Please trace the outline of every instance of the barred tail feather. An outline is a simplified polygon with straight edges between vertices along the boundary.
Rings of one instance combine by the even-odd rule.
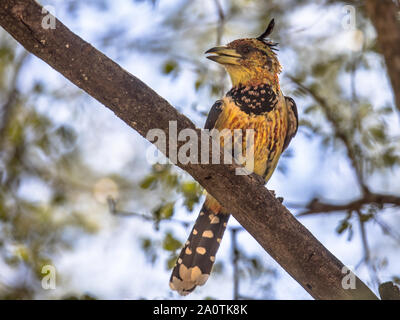
[[[181,295],[186,295],[193,291],[199,285],[204,285],[210,274],[215,258],[217,252],[230,215],[222,212],[221,208],[210,205],[208,198],[202,208],[189,237],[184,246],[178,258],[175,266],[172,272],[170,280],[170,286],[172,290],[176,290]]]

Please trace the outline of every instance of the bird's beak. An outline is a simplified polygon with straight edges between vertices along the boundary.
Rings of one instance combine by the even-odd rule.
[[[225,65],[225,64],[236,65],[240,65],[240,62],[239,62],[242,57],[235,49],[229,48],[226,46],[217,46],[219,47],[214,47],[205,52],[205,54],[213,54],[208,56],[207,57],[207,58],[218,63]]]

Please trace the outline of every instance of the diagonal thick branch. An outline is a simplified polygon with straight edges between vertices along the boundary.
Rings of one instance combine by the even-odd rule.
[[[177,121],[177,131],[187,128],[196,129],[200,138],[200,130],[196,128],[191,121],[176,110],[170,104],[142,82],[72,32],[57,20],[55,29],[43,29],[41,23],[44,16],[41,6],[33,0],[2,0],[0,4],[0,25],[29,51],[44,61],[80,88],[114,112],[117,116],[143,136],[151,129],[158,128],[164,131],[168,138],[174,139],[173,134],[169,135],[169,121]],[[360,280],[356,277],[356,289],[345,290],[342,285],[343,273],[343,264],[334,256],[278,201],[272,195],[255,175],[235,175],[236,165],[178,163],[175,164],[190,174],[212,195],[231,212],[238,221],[283,268],[316,299],[377,299],[373,292]],[[176,140],[178,149],[184,142]]]

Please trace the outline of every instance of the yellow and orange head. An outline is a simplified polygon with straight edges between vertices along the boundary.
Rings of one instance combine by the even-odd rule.
[[[254,84],[277,81],[277,75],[281,72],[281,67],[275,52],[277,44],[272,42],[267,39],[268,35],[271,33],[274,26],[274,20],[272,20],[263,34],[256,38],[239,39],[231,42],[225,46],[215,47],[205,52],[211,54],[207,58],[221,64],[225,67],[231,78],[233,86],[241,84]]]

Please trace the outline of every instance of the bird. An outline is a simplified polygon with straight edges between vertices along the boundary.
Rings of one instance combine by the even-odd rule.
[[[254,173],[264,178],[267,183],[275,169],[281,155],[297,132],[298,126],[298,115],[296,103],[291,97],[284,96],[281,90],[279,82],[279,74],[282,68],[277,57],[278,43],[271,41],[268,37],[274,29],[275,23],[273,18],[263,33],[255,38],[246,38],[235,40],[223,46],[214,47],[206,51],[207,58],[223,66],[229,75],[232,83],[232,88],[225,94],[223,98],[215,102],[209,112],[204,128],[208,130],[215,129],[219,130],[228,129],[228,131],[254,129],[254,158],[253,169]],[[191,232],[178,257],[170,278],[169,287],[183,296],[193,292],[196,287],[204,285],[209,277],[230,215],[218,201],[206,192],[206,198]]]

